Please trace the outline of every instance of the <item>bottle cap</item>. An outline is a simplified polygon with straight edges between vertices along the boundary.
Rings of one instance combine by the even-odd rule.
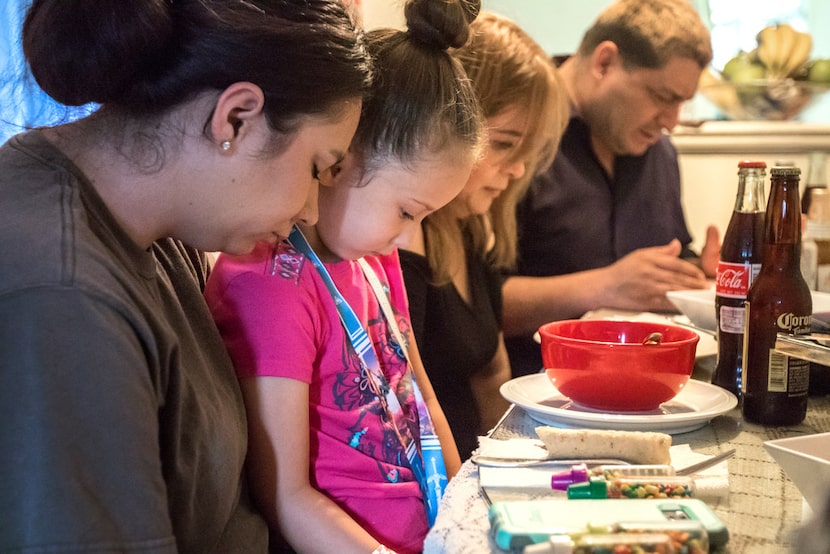
[[[589,481],[589,473],[586,464],[579,464],[571,466],[571,469],[560,472],[554,473],[551,479],[551,488],[554,490],[560,490],[564,491],[568,490],[569,486],[576,483],[581,483]]]
[[[570,485],[567,490],[567,495],[569,499],[603,499],[607,498],[607,483],[602,477],[597,478],[592,478],[587,482]]]
[[[738,163],[739,169],[756,168],[754,169],[765,169],[767,166],[765,162],[762,161],[744,160]]]
[[[776,166],[771,169],[771,176],[795,177],[800,176],[801,172],[800,168],[796,167],[784,166]]]

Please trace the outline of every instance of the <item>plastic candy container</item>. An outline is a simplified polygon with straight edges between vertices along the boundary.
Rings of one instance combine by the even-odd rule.
[[[594,499],[598,498],[621,499],[642,499],[693,498],[695,490],[694,481],[687,477],[669,476],[646,478],[617,478],[610,480],[600,476],[592,476],[588,482],[570,485],[567,490],[568,498],[573,499]]]

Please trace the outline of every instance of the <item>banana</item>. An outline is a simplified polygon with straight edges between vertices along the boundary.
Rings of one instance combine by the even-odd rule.
[[[766,26],[756,36],[757,45],[756,53],[759,61],[764,65],[769,68],[774,61],[778,47],[778,34],[776,28],[771,26]]]
[[[777,78],[785,78],[787,75],[784,69],[797,38],[795,30],[788,24],[779,24],[776,27],[779,38],[778,50],[776,52],[775,62],[772,67],[777,73]]]
[[[813,42],[810,33],[805,33],[797,32],[796,41],[783,68],[786,73],[786,76],[791,77],[797,73],[809,60]]]
[[[758,59],[767,69],[766,75],[769,80],[781,80],[792,76],[808,61],[810,52],[812,48],[812,37],[807,33],[799,32],[787,23],[764,27],[756,36],[757,45],[756,54]]]

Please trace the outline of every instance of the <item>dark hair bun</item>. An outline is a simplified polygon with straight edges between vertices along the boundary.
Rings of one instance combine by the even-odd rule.
[[[414,41],[443,50],[461,47],[467,42],[470,32],[469,24],[477,17],[480,10],[481,4],[480,0],[410,0],[406,3],[404,11],[409,33]]]
[[[166,0],[35,0],[26,17],[23,28],[23,49],[37,83],[54,99],[66,105],[80,105],[90,102],[104,103],[119,98],[126,88],[139,81],[162,61],[162,55],[173,33],[173,20]]]

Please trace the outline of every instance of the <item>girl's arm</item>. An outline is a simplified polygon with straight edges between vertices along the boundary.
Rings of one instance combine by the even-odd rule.
[[[270,527],[279,531],[295,550],[305,553],[330,553],[334,544],[338,553],[369,554],[380,545],[375,539],[332,501],[311,486],[309,479],[309,416],[308,385],[300,381],[277,377],[255,377],[241,380],[241,387],[247,410],[249,434],[248,469],[252,492]]]
[[[511,370],[509,360],[504,342],[503,336],[500,332],[497,350],[487,367],[487,372],[473,375],[470,380],[471,388],[481,420],[482,428],[478,432],[485,433],[495,426],[508,408],[510,404],[500,395],[500,387],[511,378]]]
[[[409,358],[413,368],[414,376],[419,387],[431,417],[436,434],[440,441],[448,477],[452,479],[461,467],[461,460],[454,437],[441,407],[438,401],[423,365],[414,337],[410,337],[408,352]]]

